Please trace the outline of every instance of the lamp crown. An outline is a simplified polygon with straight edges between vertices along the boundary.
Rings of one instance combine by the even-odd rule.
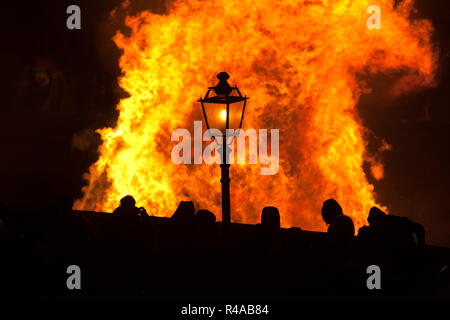
[[[220,72],[217,76],[217,79],[226,81],[227,80],[231,77],[227,74],[229,73],[224,72]]]
[[[225,72],[220,72],[217,76],[217,77],[219,80],[218,84],[214,88],[214,92],[218,95],[223,95],[227,96],[228,95],[232,92],[232,88],[231,87],[228,83],[227,80],[231,77]]]

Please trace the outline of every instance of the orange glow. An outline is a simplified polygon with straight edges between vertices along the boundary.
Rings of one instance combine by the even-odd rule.
[[[384,172],[382,164],[374,164],[376,165],[372,165],[370,168],[372,176],[377,180],[381,180],[384,176]]]
[[[368,182],[363,166],[370,157],[366,151],[365,129],[355,107],[365,86],[357,80],[364,76],[401,70],[415,78],[414,86],[431,87],[436,66],[436,55],[430,42],[431,26],[429,21],[409,19],[413,0],[406,0],[394,8],[393,1],[383,0],[376,1],[381,9],[381,29],[368,30],[366,8],[374,2],[367,0],[294,1],[252,0],[179,0],[172,4],[168,14],[160,15],[147,12],[125,19],[131,30],[130,37],[117,32],[113,41],[124,51],[119,63],[124,75],[119,80],[120,86],[129,93],[129,97],[122,99],[117,107],[120,112],[116,127],[98,130],[103,140],[98,161],[90,168],[83,197],[74,204],[77,209],[112,211],[124,195],[133,194],[139,206],[144,206],[151,215],[171,216],[180,200],[193,199],[197,209],[206,208],[214,212],[220,221],[220,168],[216,165],[174,165],[171,160],[171,151],[175,143],[170,140],[172,130],[185,127],[192,132],[193,120],[202,120],[201,106],[196,100],[205,93],[208,87],[217,84],[217,72],[225,71],[230,74],[230,85],[238,85],[242,92],[251,97],[244,116],[243,129],[252,128],[280,129],[280,147],[279,174],[272,176],[260,176],[260,165],[232,165],[230,169],[231,181],[231,215],[234,222],[257,223],[263,206],[271,205],[279,207],[283,227],[296,226],[312,230],[326,230],[320,214],[321,203],[332,196],[340,203],[345,213],[353,218],[356,228],[364,224],[371,206],[378,205],[373,186]],[[382,177],[379,169],[371,170],[375,177]]]
[[[226,120],[226,116],[227,116],[226,110],[222,110],[220,114],[220,118],[224,121]]]

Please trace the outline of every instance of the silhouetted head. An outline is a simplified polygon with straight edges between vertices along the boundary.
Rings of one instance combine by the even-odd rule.
[[[352,220],[350,217],[343,215],[338,215],[334,220],[330,228],[330,235],[332,240],[337,243],[347,243],[353,239],[355,231],[354,225]]]
[[[343,215],[343,212],[341,207],[336,200],[332,199],[329,199],[325,201],[324,200],[321,212],[323,219],[324,220],[326,224],[331,224],[337,216]]]
[[[369,212],[369,215],[367,220],[369,224],[369,226],[373,227],[380,224],[380,220],[387,215],[384,212],[377,207],[372,207]]]
[[[131,208],[135,207],[136,202],[134,198],[130,195],[128,195],[124,197],[120,200],[120,206],[124,208]]]
[[[261,225],[266,228],[273,229],[279,229],[280,227],[280,217],[278,209],[275,207],[269,206],[263,208],[261,218]]]
[[[216,221],[216,217],[213,213],[208,210],[207,210],[201,209],[203,210],[199,210],[195,216],[195,223],[203,225],[207,225],[214,224]]]
[[[175,220],[189,220],[194,218],[195,214],[195,210],[194,205],[192,201],[180,201],[179,205],[174,213],[171,218]]]

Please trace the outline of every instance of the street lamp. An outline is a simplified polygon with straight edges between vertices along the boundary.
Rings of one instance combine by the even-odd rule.
[[[227,137],[231,136],[228,134],[227,129],[233,129],[236,133],[241,127],[245,110],[246,103],[248,96],[242,96],[237,86],[231,87],[227,81],[230,77],[226,72],[222,72],[217,75],[219,82],[215,87],[209,87],[204,98],[200,98],[199,102],[201,102],[203,112],[208,130],[211,129],[217,129],[221,132],[218,136],[222,138],[221,171],[222,197],[222,223],[231,223],[230,208],[230,191],[229,164],[227,152],[228,147],[227,142]]]

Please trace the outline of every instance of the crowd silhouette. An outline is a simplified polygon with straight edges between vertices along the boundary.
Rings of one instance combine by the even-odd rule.
[[[280,227],[280,213],[276,207],[267,206],[262,209],[260,223],[255,225],[217,223],[215,214],[205,209],[196,210],[193,201],[181,201],[170,219],[149,216],[144,208],[136,206],[136,201],[130,194],[120,199],[120,204],[112,214],[72,211],[73,202],[70,197],[62,196],[49,208],[33,213],[14,211],[0,204],[0,249],[4,258],[1,265],[0,288],[2,295],[17,297],[27,296],[56,297],[103,297],[202,298],[250,298],[343,297],[440,297],[448,295],[448,252],[425,245],[425,231],[421,225],[406,218],[385,213],[375,206],[368,213],[367,226],[361,227],[355,236],[355,227],[351,217],[345,214],[337,201],[331,198],[323,202],[321,215],[328,228],[326,233],[310,232],[296,227],[285,229]],[[82,290],[69,291],[66,286],[66,267],[73,264],[78,265],[83,272]],[[368,276],[366,270],[369,265],[378,265],[383,271],[383,290],[368,290],[365,282]]]

